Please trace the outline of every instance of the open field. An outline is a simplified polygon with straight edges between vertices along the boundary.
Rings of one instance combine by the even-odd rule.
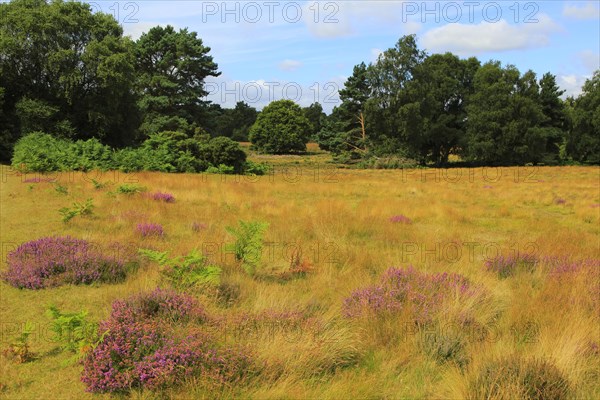
[[[191,290],[210,314],[233,320],[244,313],[297,312],[308,322],[289,328],[257,323],[245,331],[230,327],[214,332],[220,341],[247,345],[260,368],[232,387],[208,388],[194,381],[159,393],[134,389],[132,398],[193,398],[218,396],[252,398],[479,398],[493,379],[481,373],[508,359],[521,366],[535,359],[564,378],[568,398],[600,398],[600,285],[598,272],[600,255],[600,171],[598,167],[543,167],[373,171],[336,169],[319,154],[311,157],[254,159],[273,163],[273,173],[260,177],[147,173],[69,173],[52,175],[64,190],[57,190],[57,184],[23,182],[39,175],[15,175],[4,166],[1,193],[2,270],[6,270],[6,255],[21,243],[48,236],[69,235],[102,245],[118,242],[132,248],[152,248],[180,256],[197,247],[223,269],[222,285],[233,293],[226,303],[210,291]],[[117,284],[70,285],[38,290],[17,289],[0,281],[0,312],[2,348],[10,343],[27,320],[36,325],[29,345],[37,358],[20,364],[1,356],[0,396],[7,398],[69,398],[108,397],[86,393],[79,365],[67,362],[71,355],[58,351],[49,331],[45,311],[50,302],[67,311],[87,310],[94,322],[108,317],[113,301],[163,285],[155,264],[142,260],[139,269]],[[349,318],[344,305],[355,289],[377,284],[388,267],[410,267],[425,273],[460,273],[486,295],[482,297],[462,297],[456,292],[432,304],[431,316],[425,324],[414,324],[419,316],[416,308]],[[262,258],[256,276],[247,275],[224,245],[234,240],[224,227],[237,225],[239,220],[268,222]],[[528,254],[537,260],[530,269],[518,269],[508,278],[487,270],[484,263],[503,254],[521,260]],[[175,203],[158,202],[141,194],[114,193],[118,186],[127,182],[175,195]],[[63,223],[58,209],[93,198],[94,213]],[[161,223],[165,237],[146,239],[135,232],[140,222]],[[292,254],[300,258],[305,274],[289,274]],[[499,395],[519,397],[522,393],[508,383]],[[470,315],[469,324],[457,323],[456,316]],[[91,179],[109,184],[96,190]],[[569,273],[563,266],[575,265]]]

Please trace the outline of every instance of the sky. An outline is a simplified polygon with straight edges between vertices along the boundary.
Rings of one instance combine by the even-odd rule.
[[[285,98],[293,100],[304,107],[318,100],[328,113],[339,101],[338,92],[356,64],[374,62],[383,50],[393,47],[403,35],[416,34],[419,47],[430,54],[450,51],[462,57],[477,56],[481,61],[498,60],[504,65],[513,64],[523,72],[531,68],[539,77],[547,72],[554,74],[565,95],[578,95],[584,82],[600,67],[600,0],[558,1],[380,1],[367,0],[321,1],[177,1],[155,0],[120,1],[88,1],[93,10],[112,14],[123,25],[125,34],[135,39],[155,25],[168,26],[197,32],[218,65],[221,76],[207,78],[208,99],[226,107],[233,107],[237,101],[244,101],[259,109],[274,100]]]

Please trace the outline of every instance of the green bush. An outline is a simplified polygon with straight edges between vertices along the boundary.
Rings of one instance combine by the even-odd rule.
[[[115,151],[95,139],[72,141],[57,138],[42,132],[36,132],[23,137],[16,143],[12,163],[14,167],[24,172],[79,171],[116,169],[126,172],[149,171],[191,173],[205,171],[211,166],[218,166],[216,173],[242,173],[246,164],[246,155],[237,142],[225,137],[210,138],[206,135],[196,135],[192,138],[180,132],[166,131],[150,135],[138,148],[126,148]]]
[[[246,160],[246,154],[242,149],[238,143],[226,137],[215,137],[202,146],[201,151],[201,157],[207,162],[215,166],[223,164],[232,167],[236,173],[242,173]]]
[[[247,161],[245,164],[244,169],[244,174],[254,176],[258,176],[265,175],[271,171],[271,168],[268,164],[264,163],[256,163],[251,161]]]
[[[45,313],[52,319],[51,329],[54,334],[54,339],[60,346],[61,350],[79,354],[78,358],[84,355],[86,351],[92,347],[97,340],[97,324],[87,321],[87,311],[81,311],[77,313],[63,313],[54,305],[50,305]]]
[[[45,172],[60,171],[64,169],[64,163],[67,157],[67,152],[68,142],[63,140],[58,139],[48,134],[41,132],[34,132],[19,139],[15,145],[12,161],[12,166],[23,172]]]
[[[306,145],[309,140],[311,127],[310,123],[299,106],[290,100],[279,100],[273,102],[266,106],[258,116],[256,121],[250,129],[249,138],[255,148],[262,152],[274,154],[281,154],[306,151]]]

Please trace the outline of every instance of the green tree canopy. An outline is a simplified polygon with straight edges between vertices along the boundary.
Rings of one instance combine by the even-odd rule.
[[[585,81],[581,95],[575,100],[572,112],[572,128],[567,137],[567,151],[570,157],[579,162],[596,164],[600,163],[600,70],[596,70],[592,78]]]
[[[249,137],[254,147],[260,151],[273,154],[281,154],[306,151],[306,144],[309,140],[310,136],[310,123],[304,115],[300,106],[290,100],[279,100],[272,102],[262,110],[253,126],[251,128]]]
[[[201,99],[207,95],[204,85],[205,77],[221,75],[217,70],[218,66],[209,55],[210,47],[204,46],[202,39],[198,38],[197,33],[183,29],[176,31],[171,25],[164,27],[158,26],[151,29],[140,37],[135,45],[136,65],[138,75],[137,84],[141,96],[139,105],[144,115],[141,130],[145,135],[166,130],[178,130],[194,134],[198,127],[202,127],[206,109],[205,104]]]
[[[135,80],[134,60],[131,40],[122,36],[122,29],[112,16],[101,13],[92,13],[90,6],[84,3],[73,2],[34,0],[15,0],[9,3],[0,4],[2,19],[0,26],[0,87],[4,88],[3,125],[0,129],[12,142],[23,134],[40,128],[59,136],[78,138],[96,137],[111,145],[123,145],[130,142],[137,124],[135,102],[131,83]],[[8,156],[5,149],[2,155],[3,160]]]

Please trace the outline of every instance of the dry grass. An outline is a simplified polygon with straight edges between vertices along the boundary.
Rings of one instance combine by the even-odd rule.
[[[241,387],[225,389],[219,396],[253,398],[463,398],[472,396],[480,367],[516,354],[526,360],[547,360],[569,381],[572,398],[600,398],[599,372],[600,355],[588,349],[600,343],[600,313],[590,279],[574,277],[558,282],[540,270],[501,280],[483,267],[485,257],[516,251],[581,259],[599,259],[600,210],[599,175],[598,167],[568,167],[387,171],[335,170],[315,148],[312,155],[285,157],[252,155],[251,159],[281,165],[271,175],[255,178],[234,176],[100,173],[93,175],[97,181],[117,181],[105,189],[95,190],[89,178],[79,173],[56,175],[58,181],[70,191],[68,195],[60,194],[49,183],[22,183],[26,177],[15,175],[5,166],[0,194],[1,205],[2,269],[8,252],[22,242],[46,236],[66,234],[104,244],[117,241],[136,247],[152,247],[179,255],[199,247],[224,269],[224,282],[240,291],[227,307],[208,295],[199,294],[210,311],[232,317],[242,312],[258,313],[265,309],[301,310],[317,322],[295,332],[254,332],[250,337],[234,338],[252,346],[265,369]],[[18,290],[0,282],[0,312],[2,347],[6,347],[26,320],[38,324],[30,344],[38,359],[19,365],[0,357],[0,396],[8,398],[89,398],[79,380],[80,368],[76,365],[62,366],[68,356],[55,352],[44,311],[51,301],[61,309],[75,311],[85,308],[96,321],[108,316],[111,303],[134,292],[154,288],[160,280],[155,266],[146,263],[123,284],[95,286],[69,286],[37,291]],[[388,267],[412,265],[425,272],[457,272],[486,287],[494,300],[479,310],[478,320],[489,321],[488,336],[482,340],[474,330],[444,330],[444,318],[440,315],[437,327],[425,332],[416,330],[401,316],[366,322],[346,320],[341,315],[341,303],[356,288],[375,283]],[[236,225],[239,220],[261,220],[269,223],[263,260],[264,273],[254,278],[244,274],[223,246],[231,240],[224,227]],[[460,339],[467,364],[440,362],[423,349],[423,334]],[[177,202],[168,205],[137,195],[110,195],[123,181],[135,181],[153,191],[172,192]],[[135,392],[132,398],[210,398],[216,395],[195,382],[165,393]],[[94,214],[90,218],[77,217],[63,225],[58,209],[91,197],[95,204]],[[292,251],[297,247],[313,270],[302,279],[282,280],[277,277],[289,268]],[[143,239],[134,230],[138,222],[162,223],[166,236],[161,239]],[[412,224],[394,224],[388,218],[401,214],[411,218]],[[454,313],[476,305],[464,304],[453,307]],[[193,222],[204,224],[201,229],[192,229]]]

